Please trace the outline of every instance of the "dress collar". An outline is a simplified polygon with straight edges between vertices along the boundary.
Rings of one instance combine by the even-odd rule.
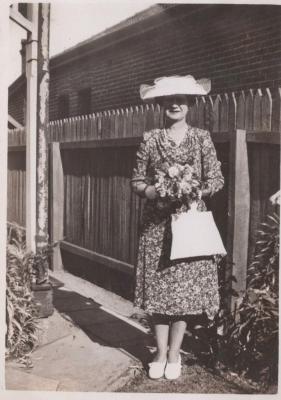
[[[186,131],[184,135],[182,140],[178,143],[174,140],[172,136],[168,134],[167,130],[164,128],[163,127],[162,134],[163,139],[173,147],[179,147],[189,138],[193,136],[194,136],[194,129],[189,125],[187,125]]]

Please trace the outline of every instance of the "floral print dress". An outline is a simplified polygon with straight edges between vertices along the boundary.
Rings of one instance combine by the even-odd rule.
[[[200,314],[205,312],[209,318],[213,318],[219,307],[218,278],[216,257],[199,257],[192,259],[170,260],[171,238],[171,213],[187,211],[188,206],[164,201],[160,198],[153,200],[146,200],[140,230],[140,235],[136,274],[135,296],[134,305],[144,310],[150,314],[154,313],[175,316]],[[143,182],[149,184],[155,184],[155,171],[161,169],[161,164],[188,164],[192,166],[198,178],[202,183],[204,188],[209,188],[211,195],[223,187],[224,180],[221,172],[220,163],[217,159],[216,151],[208,131],[189,126],[184,139],[177,145],[164,129],[157,129],[144,133],[144,137],[137,153],[136,167],[133,172],[132,183],[133,189],[135,183]],[[202,211],[206,209],[204,202],[200,200],[198,208]]]

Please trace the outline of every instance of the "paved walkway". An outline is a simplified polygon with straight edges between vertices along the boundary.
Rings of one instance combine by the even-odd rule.
[[[241,389],[230,384],[199,366],[189,360],[184,367],[181,380],[172,384],[167,380],[152,381],[145,377],[142,367],[150,361],[153,348],[153,338],[143,326],[129,318],[133,313],[132,303],[116,295],[71,274],[65,272],[54,276],[65,284],[54,289],[54,302],[55,310],[52,316],[40,320],[39,345],[32,355],[33,368],[28,369],[12,360],[6,363],[6,390],[29,390],[91,392],[110,392],[127,391],[156,392],[211,393],[241,393]],[[130,385],[136,371],[141,371],[141,380],[139,385]]]
[[[141,368],[141,360],[145,363],[150,359],[150,352],[146,346],[151,344],[151,338],[142,326],[128,319],[133,310],[131,303],[113,294],[66,273],[57,277],[66,284],[62,287],[54,289],[54,302],[55,310],[52,316],[40,320],[40,345],[32,356],[33,368],[28,369],[14,361],[6,362],[6,389],[21,390],[79,391],[83,392],[116,391],[132,378],[134,371],[134,367]]]

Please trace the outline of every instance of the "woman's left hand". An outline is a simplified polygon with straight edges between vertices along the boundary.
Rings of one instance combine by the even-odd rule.
[[[201,198],[204,197],[206,197],[210,195],[211,194],[211,190],[208,188],[204,188],[206,189],[202,189],[201,192]]]
[[[152,200],[156,199],[159,195],[154,185],[148,185],[145,189],[144,193],[146,198],[150,200]]]

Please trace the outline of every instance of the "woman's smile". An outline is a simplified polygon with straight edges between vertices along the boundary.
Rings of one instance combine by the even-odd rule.
[[[176,120],[186,119],[184,118],[186,117],[188,110],[187,97],[183,95],[177,95],[173,96],[165,96],[163,99],[163,104],[165,111],[166,116],[171,119]]]
[[[170,112],[180,112],[183,110],[181,108],[177,107],[171,107],[169,108],[168,108]]]
[[[165,113],[168,118],[173,119],[177,119],[177,120],[181,119],[185,119],[186,115],[187,115],[188,109],[187,105],[184,105],[180,107],[171,107],[165,108]]]

